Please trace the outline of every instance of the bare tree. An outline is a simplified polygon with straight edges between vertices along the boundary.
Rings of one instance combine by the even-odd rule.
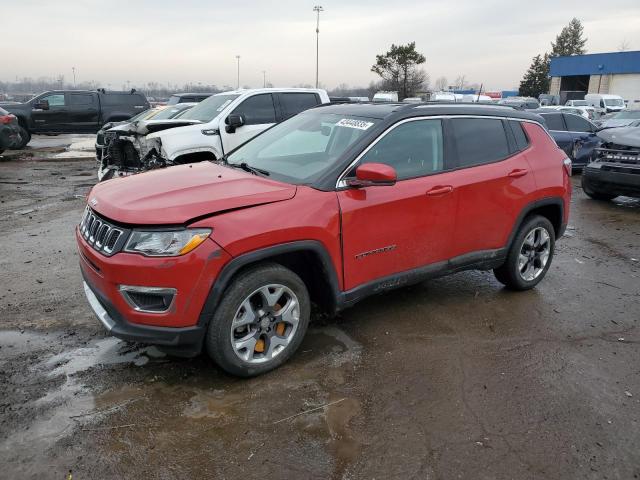
[[[442,91],[447,90],[448,86],[448,81],[446,77],[442,76],[436,80],[435,85],[435,89],[438,91]]]
[[[467,83],[466,82],[466,76],[463,74],[457,77],[454,83],[455,88],[460,90],[464,89]]]
[[[625,37],[621,42],[618,47],[618,51],[623,52],[629,50],[630,47],[630,43]]]

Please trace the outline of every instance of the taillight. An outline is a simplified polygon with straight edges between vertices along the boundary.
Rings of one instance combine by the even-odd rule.
[[[4,124],[4,125],[12,123],[12,121],[16,118],[14,115],[8,114],[10,115],[6,115],[0,116],[0,124]]]
[[[570,158],[565,158],[563,161],[563,163],[564,167],[567,172],[567,173],[570,177],[572,174],[572,162]]]

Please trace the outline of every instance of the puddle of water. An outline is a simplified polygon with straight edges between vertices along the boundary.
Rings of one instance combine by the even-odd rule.
[[[72,349],[53,356],[32,368],[33,375],[45,370],[47,378],[65,377],[64,384],[33,402],[33,407],[46,409],[44,413],[37,413],[29,426],[13,433],[0,446],[0,451],[9,454],[23,448],[42,453],[56,441],[72,434],[76,426],[100,419],[98,415],[86,415],[95,409],[94,397],[76,375],[97,366],[131,363],[138,366],[147,364],[151,358],[160,358],[165,356],[153,346],[125,351],[127,344],[113,337],[92,341],[88,346]],[[5,344],[13,344],[15,348],[22,352],[28,352],[51,343],[47,336],[30,333],[20,334],[16,332],[2,332],[1,336],[3,348]]]
[[[3,357],[5,355],[13,356],[29,352],[35,349],[46,347],[50,342],[49,338],[45,335],[40,335],[26,332],[12,331],[2,331],[0,334],[0,348],[2,348]]]

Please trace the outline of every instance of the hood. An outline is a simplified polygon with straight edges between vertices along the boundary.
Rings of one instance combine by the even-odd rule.
[[[145,135],[156,132],[172,128],[192,125],[202,123],[198,120],[178,119],[167,119],[163,120],[142,120],[128,123],[116,126],[109,130],[124,134]]]
[[[620,128],[611,128],[599,131],[597,134],[605,143],[610,143],[616,145],[626,146],[636,148],[640,148],[640,127],[622,127]]]
[[[602,128],[609,128],[626,126],[638,119],[608,119],[601,123]]]
[[[95,186],[89,196],[89,204],[96,212],[116,222],[137,225],[185,224],[195,218],[211,215],[225,211],[291,199],[297,191],[295,186],[251,174],[242,170],[226,167],[208,162],[202,162],[151,171],[136,175],[106,181]]]

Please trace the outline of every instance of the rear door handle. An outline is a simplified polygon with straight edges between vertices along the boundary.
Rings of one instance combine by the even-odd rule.
[[[517,178],[525,176],[528,172],[528,170],[526,169],[513,169],[508,175],[508,176],[513,178]]]
[[[454,189],[451,185],[447,185],[445,186],[438,186],[434,187],[426,192],[426,195],[430,196],[434,196],[443,195],[449,193]]]

